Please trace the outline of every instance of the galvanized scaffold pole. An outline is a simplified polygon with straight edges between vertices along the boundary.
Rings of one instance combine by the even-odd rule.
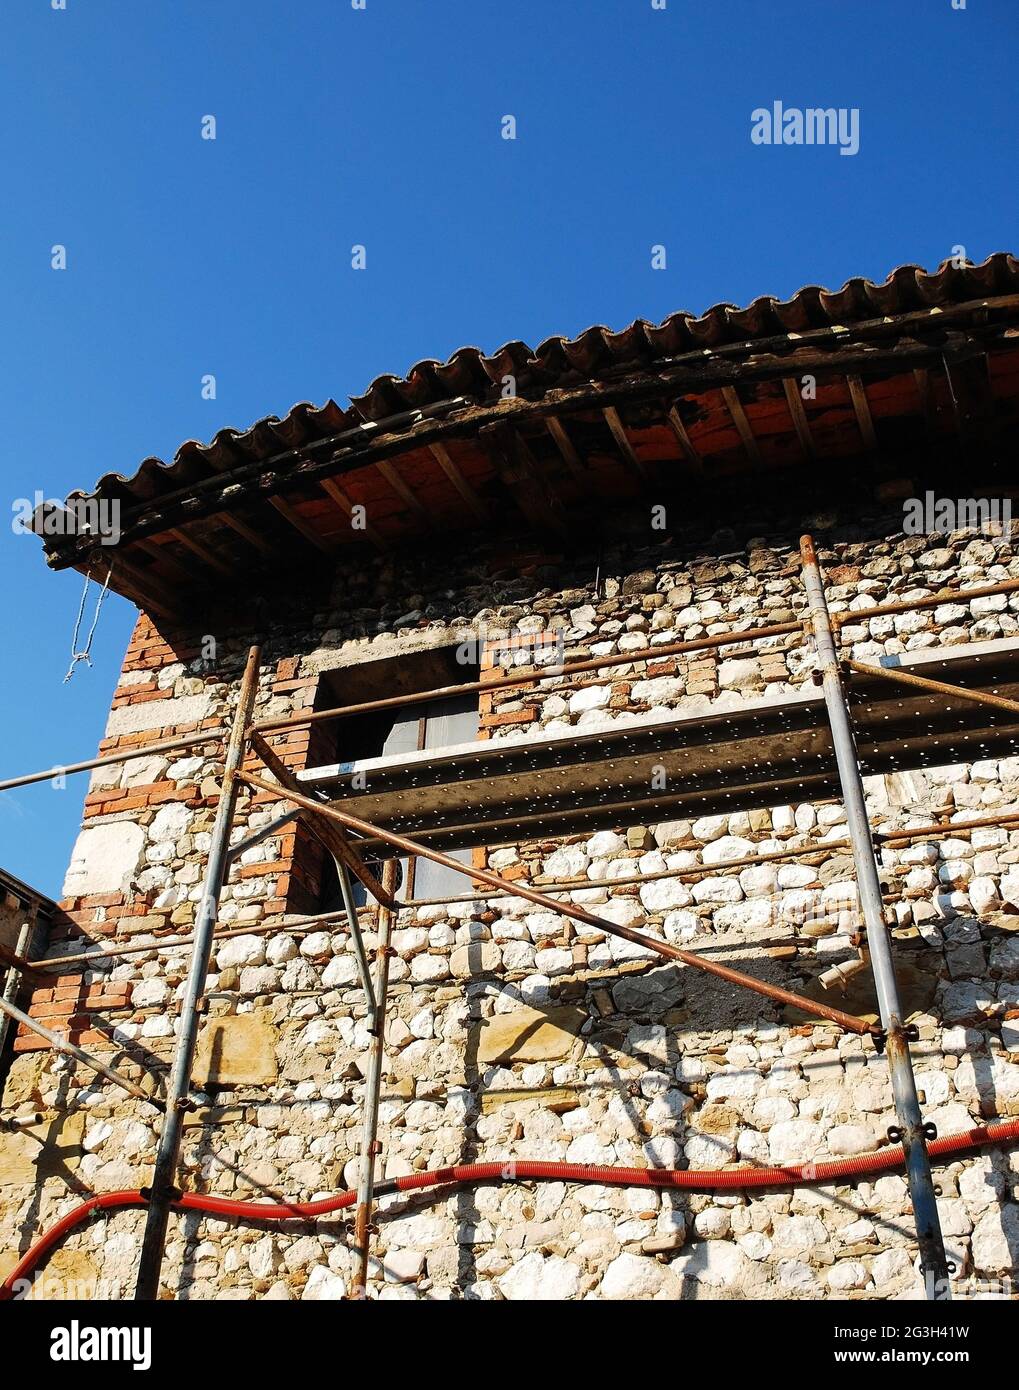
[[[170,1206],[178,1193],[175,1185],[182,1135],[184,1112],[187,1105],[201,1009],[210,962],[219,901],[228,866],[229,839],[238,790],[237,777],[243,761],[259,675],[260,647],[251,646],[240,686],[238,703],[226,751],[224,771],[202,893],[195,923],[191,964],[181,1009],[179,1034],[166,1100],[166,1106],[148,1199],[147,1214],[135,1293],[136,1301],[157,1299]]]
[[[899,1133],[889,1136],[902,1143],[927,1299],[950,1300],[949,1273],[926,1143],[929,1133],[922,1118],[898,993],[879,876],[853,730],[842,679],[823,583],[812,539],[806,535],[800,540],[803,576],[848,825],[886,1049]]]
[[[392,929],[396,913],[385,906],[380,906],[374,994],[369,1006],[374,1005],[372,1035],[364,1104],[361,1157],[358,1187],[354,1238],[357,1249],[358,1276],[351,1296],[356,1299],[366,1299],[372,1227],[371,1223],[375,1159],[378,1151],[377,1130],[383,1061],[385,1052],[385,1030]],[[397,883],[397,860],[388,858],[383,867],[382,886],[391,899],[395,895]]]

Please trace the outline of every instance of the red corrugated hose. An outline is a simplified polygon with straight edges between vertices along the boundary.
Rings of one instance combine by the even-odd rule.
[[[377,1196],[432,1187],[523,1181],[556,1181],[711,1192],[785,1187],[843,1182],[899,1168],[904,1162],[902,1146],[897,1145],[872,1153],[841,1159],[783,1167],[714,1170],[639,1169],[523,1160],[457,1165],[379,1182],[374,1189]],[[172,1205],[174,1209],[256,1221],[313,1220],[355,1205],[356,1191],[349,1191],[317,1201],[282,1204],[238,1200],[188,1192]],[[31,1276],[62,1238],[98,1211],[146,1206],[146,1197],[138,1190],[124,1190],[93,1196],[60,1219],[33,1244],[0,1286],[0,1301],[12,1299],[21,1281]],[[943,1160],[989,1146],[1007,1146],[1019,1140],[1019,1118],[974,1128],[970,1131],[933,1140],[927,1146],[931,1161]]]

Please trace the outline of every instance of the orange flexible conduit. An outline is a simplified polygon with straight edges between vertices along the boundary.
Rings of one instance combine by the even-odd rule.
[[[797,1186],[850,1181],[903,1166],[903,1148],[897,1145],[872,1153],[848,1158],[776,1168],[740,1168],[720,1170],[639,1169],[525,1160],[457,1165],[379,1182],[375,1187],[376,1196],[441,1186],[528,1181],[557,1181],[709,1192]],[[313,1220],[355,1205],[355,1190],[312,1202],[281,1204],[236,1200],[188,1192],[173,1204],[173,1209],[258,1221]],[[12,1299],[20,1281],[30,1277],[57,1243],[96,1212],[147,1205],[140,1190],[124,1190],[93,1196],[67,1214],[41,1235],[0,1285],[0,1301]],[[1019,1141],[1019,1118],[932,1140],[927,1146],[931,1161],[946,1160],[989,1146],[1007,1146]]]

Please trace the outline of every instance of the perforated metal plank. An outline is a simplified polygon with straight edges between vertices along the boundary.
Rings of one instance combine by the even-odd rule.
[[[777,699],[746,701],[702,715],[637,715],[629,722],[538,737],[518,735],[446,749],[310,770],[301,779],[325,788],[361,817],[439,848],[485,844],[829,797],[838,794],[835,761],[820,689],[812,685]],[[1019,716],[958,699],[856,675],[850,683],[861,765],[865,774],[893,772],[1019,753]],[[934,679],[1019,698],[1019,642],[1008,640],[912,653],[883,661]],[[351,776],[362,773],[364,790],[352,789]]]

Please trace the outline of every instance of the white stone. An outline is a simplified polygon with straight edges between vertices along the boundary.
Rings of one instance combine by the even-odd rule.
[[[346,1298],[346,1283],[342,1276],[334,1272],[325,1265],[318,1264],[314,1266],[302,1293],[302,1301],[338,1301]]]
[[[227,939],[217,947],[216,956],[217,968],[221,970],[230,967],[242,967],[262,964],[265,959],[265,945],[264,938],[254,935],[245,935]]]
[[[170,989],[164,980],[156,978],[143,980],[133,986],[131,994],[132,1006],[136,1008],[147,1008],[156,1007],[166,1002],[170,995]]]
[[[194,814],[183,802],[170,802],[160,807],[148,828],[148,838],[153,842],[158,843],[166,841],[174,842],[187,832]]]
[[[611,686],[589,686],[581,689],[572,694],[569,698],[569,708],[572,713],[580,713],[606,707],[611,699]]]
[[[721,689],[744,689],[758,682],[760,678],[758,663],[755,658],[735,658],[721,661],[718,667],[718,681]]]
[[[578,1266],[558,1256],[544,1256],[537,1250],[525,1256],[496,1281],[500,1291],[508,1301],[560,1301],[574,1298],[579,1287],[581,1272]]]
[[[754,850],[754,845],[752,841],[738,836],[730,835],[725,835],[706,845],[703,851],[702,856],[704,863],[713,865],[730,860],[744,858],[750,856]]]
[[[608,1265],[598,1291],[602,1298],[614,1300],[631,1299],[650,1299],[660,1292],[670,1278],[668,1270],[654,1259],[623,1252]]]
[[[210,694],[185,696],[166,700],[156,700],[124,705],[112,710],[106,724],[106,739],[149,730],[159,730],[180,725],[199,724],[213,713],[214,701]]]
[[[145,835],[142,827],[132,822],[114,822],[83,829],[77,837],[63,887],[63,897],[74,897],[116,892],[129,892],[132,879],[140,868],[145,844]]]
[[[412,959],[410,966],[411,978],[420,983],[428,983],[437,982],[447,978],[450,973],[448,959],[443,956],[429,953],[417,955]]]
[[[773,1161],[779,1164],[787,1164],[791,1162],[808,1163],[815,1160],[820,1145],[821,1131],[817,1124],[803,1119],[795,1119],[777,1123],[770,1130],[768,1136],[769,1150]]]
[[[595,859],[608,858],[626,849],[626,843],[625,838],[613,831],[601,831],[592,836],[587,845],[587,850],[590,857]]]
[[[546,875],[557,879],[579,877],[584,874],[591,860],[581,844],[565,846],[553,853],[545,860],[544,871]]]
[[[322,974],[322,985],[328,989],[352,985],[359,978],[356,960],[352,955],[336,956],[328,962]]]
[[[665,912],[673,909],[686,907],[693,901],[692,894],[685,884],[677,880],[662,879],[643,884],[640,889],[640,900],[649,912]]]

